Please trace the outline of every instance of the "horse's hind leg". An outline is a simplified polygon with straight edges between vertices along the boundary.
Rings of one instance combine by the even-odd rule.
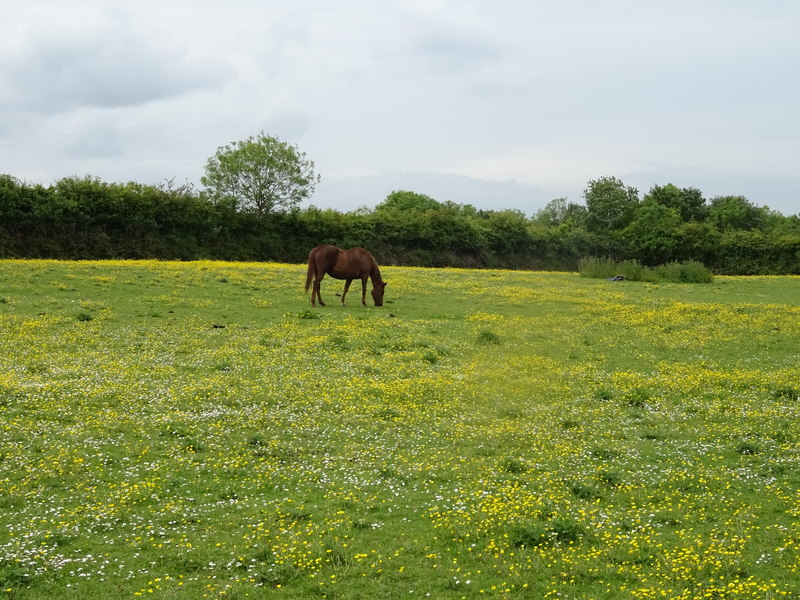
[[[320,293],[321,277],[319,278],[315,277],[313,285],[312,294],[312,306],[316,306],[315,299],[318,299],[320,306],[326,306],[322,299]]]
[[[345,297],[347,293],[352,282],[352,279],[347,279],[345,282],[344,289],[341,298],[341,303],[344,307],[345,303]]]

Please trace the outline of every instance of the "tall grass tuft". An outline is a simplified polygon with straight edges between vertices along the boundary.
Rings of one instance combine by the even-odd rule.
[[[593,257],[587,257],[579,260],[579,273],[581,277],[609,279],[620,277],[632,281],[687,283],[709,283],[713,281],[713,275],[701,262],[693,261],[680,263],[674,262],[653,267],[647,267],[635,260],[618,261]]]
[[[695,261],[690,261],[682,263],[674,262],[654,267],[653,270],[658,280],[682,283],[711,283],[713,280],[713,275],[702,263]]]

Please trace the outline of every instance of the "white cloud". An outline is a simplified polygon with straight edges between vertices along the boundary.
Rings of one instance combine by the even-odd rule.
[[[90,172],[101,177],[149,182],[172,177],[198,181],[206,160],[221,145],[265,131],[299,145],[316,164],[323,179],[313,202],[341,207],[349,202],[337,181],[358,172],[376,177],[404,173],[405,187],[428,185],[420,173],[458,174],[470,181],[514,181],[550,197],[577,199],[588,180],[606,175],[682,177],[693,174],[712,189],[728,189],[725,177],[759,195],[752,200],[791,213],[798,212],[796,158],[800,140],[800,118],[794,105],[800,91],[799,5],[788,0],[759,4],[736,0],[681,0],[658,4],[621,0],[600,3],[577,0],[559,2],[420,0],[377,3],[361,0],[277,2],[186,0],[39,0],[29,3],[9,3],[0,26],[0,168],[23,178],[50,180],[69,174]],[[508,185],[496,184],[487,201],[500,209],[519,201]],[[447,200],[446,181],[463,197],[463,180],[441,176],[434,197]],[[379,189],[365,179],[364,188]]]
[[[17,31],[16,51],[3,61],[6,108],[17,109],[21,108],[47,114],[68,111],[85,107],[109,107],[132,106],[176,96],[204,87],[218,85],[225,76],[224,67],[210,59],[190,59],[181,45],[149,38],[134,27],[127,11],[114,9],[97,11],[71,10],[67,7],[32,8]]]

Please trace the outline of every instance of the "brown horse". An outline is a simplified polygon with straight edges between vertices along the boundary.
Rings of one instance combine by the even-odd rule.
[[[382,280],[381,273],[375,260],[371,254],[362,248],[355,248],[343,250],[331,245],[321,245],[312,249],[308,258],[308,268],[305,289],[307,293],[313,278],[313,286],[311,302],[314,307],[318,298],[320,306],[325,306],[320,294],[320,284],[323,277],[327,274],[336,279],[341,279],[345,280],[344,290],[341,297],[341,304],[345,305],[345,297],[353,280],[361,278],[362,286],[362,305],[366,306],[366,286],[367,278],[371,279],[373,287],[371,293],[376,306],[382,306],[386,282]]]

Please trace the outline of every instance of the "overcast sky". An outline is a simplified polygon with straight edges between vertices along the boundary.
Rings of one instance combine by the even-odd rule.
[[[264,132],[300,146],[323,179],[310,203],[344,211],[380,203],[392,189],[405,189],[483,208],[515,208],[531,214],[558,196],[580,203],[588,180],[614,175],[645,193],[656,183],[699,188],[707,198],[735,194],[789,215],[800,212],[800,6],[796,0],[406,0],[288,0],[51,0],[0,0],[0,172],[45,185],[66,176],[91,174],[104,180],[154,183],[168,179],[198,184],[206,162],[219,146]]]

